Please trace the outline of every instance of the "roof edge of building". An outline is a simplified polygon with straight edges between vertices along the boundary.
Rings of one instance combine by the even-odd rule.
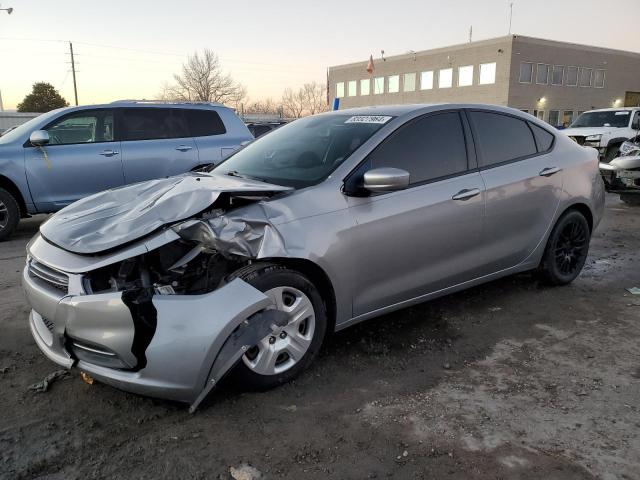
[[[557,40],[553,40],[517,34],[508,35],[470,42],[423,50],[402,54],[387,56],[385,60],[399,61],[426,54],[436,54],[445,51],[453,51],[466,48],[473,47],[504,43],[508,41],[523,41],[523,42],[549,46],[559,46],[579,49],[611,54],[621,54],[631,56],[640,59],[640,52],[636,52],[597,46]],[[363,60],[344,64],[329,66],[329,70],[338,70],[352,68],[359,65],[366,65],[368,60],[365,57]],[[378,58],[377,61],[382,61]]]
[[[472,47],[506,43],[511,40],[515,35],[506,35],[508,36],[497,37],[481,40],[440,47],[401,54],[393,55],[385,57],[385,61],[394,60],[392,61],[410,59],[417,55],[437,53],[445,51],[457,50]],[[329,67],[330,70],[335,69],[351,68],[362,64],[366,65],[368,61],[368,57],[363,60],[346,64],[335,65]],[[382,61],[382,59],[374,59],[374,61]]]

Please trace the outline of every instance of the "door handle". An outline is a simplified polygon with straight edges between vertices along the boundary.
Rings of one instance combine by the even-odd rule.
[[[464,201],[476,196],[480,194],[480,189],[475,188],[473,189],[464,189],[460,191],[456,194],[452,196],[452,200],[460,200]]]
[[[562,170],[558,167],[548,167],[543,169],[543,170],[539,172],[539,176],[543,176],[548,177],[561,171]]]
[[[180,145],[176,147],[176,150],[183,152],[184,152],[188,151],[192,149],[192,147],[187,145]]]
[[[101,152],[98,154],[106,157],[110,157],[112,156],[120,154],[118,153],[120,152],[116,151],[108,149]]]

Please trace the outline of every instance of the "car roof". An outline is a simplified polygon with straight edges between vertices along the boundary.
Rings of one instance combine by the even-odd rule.
[[[62,111],[67,111],[100,108],[120,108],[124,107],[129,108],[177,108],[200,109],[228,109],[230,108],[216,102],[171,102],[147,100],[120,100],[109,103],[65,107],[57,110]]]
[[[617,111],[632,111],[640,109],[640,107],[620,107],[618,108],[610,108],[596,109],[585,111],[584,113],[592,112],[596,112]]]
[[[506,113],[524,117],[528,115],[517,109],[490,104],[464,103],[432,103],[430,104],[409,104],[373,106],[352,108],[334,111],[324,113],[323,115],[339,114],[340,115],[386,115],[399,117],[413,114],[417,112],[427,112],[451,108],[452,109],[480,109]]]

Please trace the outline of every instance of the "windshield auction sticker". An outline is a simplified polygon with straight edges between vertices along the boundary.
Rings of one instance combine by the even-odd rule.
[[[346,120],[345,123],[357,123],[378,124],[383,124],[389,121],[393,117],[389,116],[382,116],[364,115],[359,116],[353,116]]]

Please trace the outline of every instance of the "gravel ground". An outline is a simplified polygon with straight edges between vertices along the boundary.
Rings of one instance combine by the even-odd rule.
[[[28,387],[58,369],[38,351],[27,329],[28,310],[19,282],[26,242],[35,233],[42,218],[26,220],[13,240],[0,244],[0,412],[0,478],[84,479],[101,478],[162,478],[214,479],[255,478],[260,471],[264,478],[318,479],[385,478],[631,479],[640,477],[640,296],[633,296],[624,289],[640,285],[640,208],[629,207],[609,195],[605,219],[594,235],[590,256],[582,275],[569,287],[551,288],[540,286],[531,274],[511,277],[373,320],[332,336],[310,370],[293,383],[265,393],[241,392],[229,385],[215,392],[194,416],[182,405],[135,396],[100,384],[86,385],[75,372],[54,382],[46,393],[31,392]]]

